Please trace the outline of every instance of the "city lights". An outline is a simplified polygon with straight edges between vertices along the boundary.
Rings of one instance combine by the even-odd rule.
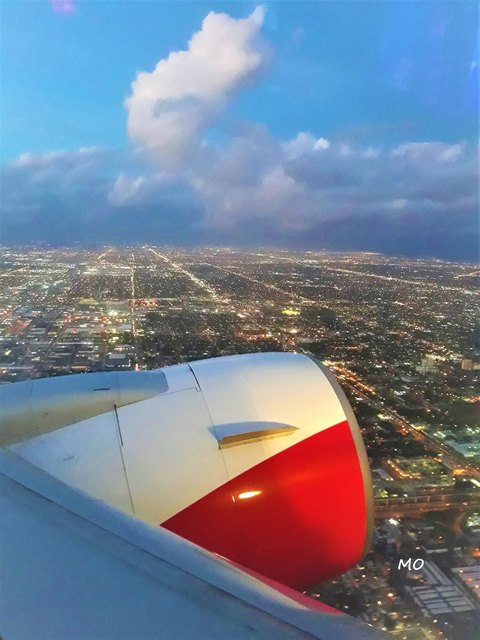
[[[321,360],[334,372],[352,405],[363,433],[373,477],[376,517],[373,548],[360,565],[330,583],[312,586],[312,596],[404,638],[417,638],[418,629],[430,640],[448,637],[442,629],[472,625],[479,595],[480,519],[477,494],[480,483],[480,427],[478,423],[480,352],[472,341],[476,316],[469,284],[474,274],[470,265],[384,257],[378,254],[156,247],[106,248],[98,250],[74,249],[3,249],[0,276],[0,381],[7,383],[33,378],[95,371],[152,369],[187,361],[239,353],[284,350],[302,352]],[[233,504],[253,505],[263,492],[254,486],[230,497]],[[405,568],[398,570],[399,559],[405,560]]]

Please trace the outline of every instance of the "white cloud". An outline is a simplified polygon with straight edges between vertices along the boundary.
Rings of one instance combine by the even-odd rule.
[[[314,149],[317,150],[325,150],[329,148],[330,147],[330,143],[327,139],[323,138],[318,138],[314,144]]]
[[[126,101],[128,116],[128,133],[135,143],[148,151],[166,168],[175,168],[185,165],[199,146],[201,136],[213,123],[226,106],[233,95],[254,78],[267,59],[267,50],[260,33],[264,17],[263,7],[257,7],[250,16],[244,19],[234,19],[226,14],[210,12],[204,19],[200,30],[192,36],[186,51],[173,52],[165,59],[160,60],[153,71],[139,73],[132,85],[132,94]]]
[[[285,153],[286,158],[291,159],[306,154],[311,153],[314,151],[322,151],[330,148],[330,141],[325,138],[321,137],[317,139],[309,132],[300,132],[296,137],[282,145]]]
[[[459,159],[463,155],[465,148],[465,143],[449,144],[438,142],[410,142],[399,145],[390,153],[394,157],[402,157],[417,161],[451,161]]]
[[[226,189],[222,185],[208,179],[197,183],[197,192],[205,207],[207,216],[205,222],[208,227],[215,228],[233,228],[247,220],[256,220],[276,225],[278,229],[285,228],[306,228],[315,214],[316,209],[314,194],[289,175],[282,166],[278,164],[270,167],[261,177],[257,184],[239,184]]]
[[[27,152],[21,154],[14,162],[17,166],[22,167],[43,168],[50,167],[56,164],[72,164],[85,163],[96,159],[107,151],[93,146],[89,147],[82,147],[77,150],[71,151],[53,151],[42,154],[38,154]]]
[[[141,189],[145,182],[145,176],[139,176],[133,177],[122,173],[119,174],[107,196],[110,203],[115,206],[123,206],[136,203]]]

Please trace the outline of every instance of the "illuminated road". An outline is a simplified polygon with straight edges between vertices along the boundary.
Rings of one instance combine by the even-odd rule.
[[[230,301],[224,297],[220,297],[214,289],[207,283],[196,276],[192,273],[185,269],[180,265],[174,262],[170,259],[162,254],[150,248],[148,250],[171,266],[175,270],[180,273],[186,276],[198,286],[208,293],[212,298],[216,302],[220,304],[225,304]]]
[[[448,494],[400,497],[381,499],[375,499],[375,519],[382,519],[393,517],[420,516],[424,513],[432,511],[450,510],[467,511],[476,505],[480,506],[480,496],[472,493],[450,493]]]
[[[312,299],[310,299],[295,293],[283,290],[275,285],[271,284],[265,282],[230,269],[209,263],[203,261],[203,264],[228,274],[241,278],[245,280],[262,286],[267,289],[272,290],[283,295],[289,296],[291,301],[293,300],[311,303],[316,302]]]
[[[99,261],[103,259],[106,256],[113,251],[113,248],[111,248],[109,249],[98,257],[98,259]]]
[[[131,252],[131,289],[130,310],[132,333],[134,341],[135,361],[135,370],[142,369],[143,361],[138,341],[138,332],[136,320],[136,308],[137,304],[136,295],[136,281],[135,283],[136,272],[135,253]]]

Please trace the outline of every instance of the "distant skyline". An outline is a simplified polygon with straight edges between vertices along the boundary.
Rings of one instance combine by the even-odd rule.
[[[470,260],[478,259],[478,5],[473,2],[287,2],[112,2],[37,1],[1,2],[1,141],[2,145],[0,242],[17,244],[42,241],[56,245],[142,242],[187,245],[203,244],[373,251],[390,254]]]

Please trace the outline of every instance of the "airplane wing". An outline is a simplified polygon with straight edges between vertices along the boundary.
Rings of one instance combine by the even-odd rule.
[[[225,560],[162,528],[153,527],[100,501],[72,488],[9,451],[0,450],[0,506],[2,517],[0,532],[0,625],[3,640],[76,640],[225,639],[269,638],[280,639],[321,638],[327,640],[371,640],[377,636],[373,629],[295,592],[290,597],[242,571]]]

